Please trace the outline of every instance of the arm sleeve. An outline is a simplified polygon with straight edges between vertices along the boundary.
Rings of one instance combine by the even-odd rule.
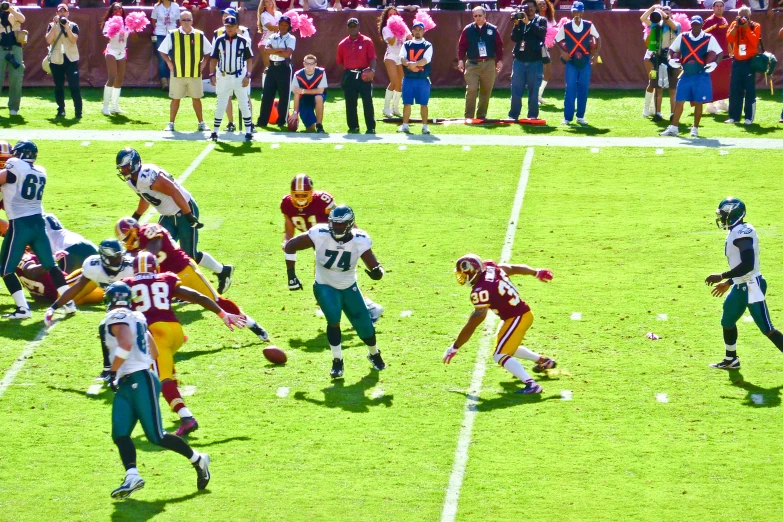
[[[245,60],[249,60],[249,59],[253,58],[253,53],[251,47],[248,45],[244,50],[244,56]]]
[[[373,60],[377,59],[377,57],[374,44],[371,39],[367,38],[367,56],[368,60]]]
[[[325,70],[322,77],[318,85],[318,88],[324,88],[324,89],[328,88],[328,83],[326,75],[326,74]]]
[[[517,42],[521,41],[522,37],[522,31],[518,23],[517,25],[513,26],[510,38],[512,42]]]
[[[342,42],[338,45],[337,49],[336,62],[339,65],[344,65],[343,49]]]
[[[716,55],[722,53],[723,51],[720,45],[714,37],[710,35],[710,37],[709,35],[710,41],[708,45],[708,51],[711,51],[716,53]]]
[[[158,51],[164,53],[164,54],[168,54],[171,48],[171,33],[168,33],[161,43],[158,47]]]
[[[467,51],[468,44],[467,40],[466,31],[465,27],[459,37],[458,46],[458,60],[465,60]]]
[[[721,274],[725,279],[744,276],[753,270],[755,263],[755,256],[753,248],[752,247],[741,251],[740,256],[741,260],[740,264],[728,271]]]
[[[595,24],[591,24],[591,28],[590,32],[591,36],[596,37],[594,38],[599,38],[600,36],[596,28]]]

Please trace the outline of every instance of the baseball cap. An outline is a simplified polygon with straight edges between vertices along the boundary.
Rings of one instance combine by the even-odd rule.
[[[237,19],[236,17],[232,16],[227,16],[224,22],[224,25],[229,26],[234,26],[238,24]]]
[[[238,14],[235,8],[227,8],[223,10],[222,9],[221,14],[226,14],[233,17],[238,17]]]
[[[697,14],[690,19],[691,24],[696,24],[703,25],[703,18]]]
[[[359,22],[357,18],[353,18],[353,17],[348,19],[347,24],[349,26],[354,25],[358,26],[359,24]]]
[[[414,21],[412,28],[418,27],[425,28],[425,26],[423,22],[419,21]]]
[[[579,1],[575,1],[572,5],[571,10],[573,12],[584,12],[584,5],[583,3]]]
[[[283,17],[282,15],[278,21],[278,26],[280,22],[286,22],[289,26],[290,28],[291,24],[291,20],[290,17],[284,15]]]
[[[69,8],[67,4],[63,3],[57,5],[56,10],[61,10],[69,11]]]

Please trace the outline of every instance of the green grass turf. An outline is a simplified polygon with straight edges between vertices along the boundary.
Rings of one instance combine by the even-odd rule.
[[[181,456],[157,450],[136,430],[139,468],[148,485],[125,503],[112,502],[108,493],[122,481],[123,470],[110,436],[110,391],[91,398],[84,393],[100,369],[96,326],[103,314],[101,307],[88,307],[53,328],[0,401],[0,425],[8,426],[0,440],[0,512],[12,520],[171,520],[196,517],[207,520],[437,520],[440,516],[480,334],[446,367],[439,359],[471,311],[467,291],[453,281],[452,262],[467,250],[498,259],[526,148],[446,147],[400,151],[395,146],[250,146],[264,155],[244,158],[248,146],[221,143],[185,183],[198,200],[205,224],[200,247],[238,268],[229,295],[265,326],[290,358],[285,368],[267,364],[250,332],[229,333],[211,314],[190,306],[178,309],[190,339],[177,358],[182,385],[197,385],[196,395],[185,399],[203,427],[189,438],[196,449],[213,455],[213,479],[206,493],[195,493],[195,474]],[[759,231],[772,320],[780,322],[780,211],[775,174],[782,152],[666,150],[661,156],[651,149],[603,149],[596,155],[578,149],[537,148],[511,261],[552,268],[556,277],[549,286],[521,276],[515,279],[537,317],[525,345],[558,359],[559,367],[541,380],[546,393],[538,400],[511,394],[519,385],[491,360],[484,381],[457,518],[461,520],[780,520],[779,452],[780,354],[750,323],[739,323],[742,372],[724,373],[706,367],[724,354],[719,326],[720,300],[710,297],[703,277],[724,269],[723,232],[715,228],[713,208],[729,192],[743,198]],[[377,336],[389,368],[380,374],[370,371],[362,344],[348,328],[345,333],[346,382],[334,386],[327,377],[331,357],[311,292],[288,293],[281,250],[282,220],[277,206],[293,175],[302,171],[356,211],[358,224],[369,232],[388,276],[376,283],[359,273],[362,291],[386,308]],[[97,242],[111,234],[113,221],[135,207],[134,195],[114,176],[113,161],[118,145],[94,142],[75,153],[73,143],[41,142],[40,162],[50,173],[44,204],[68,227]],[[145,159],[179,175],[206,145],[199,143],[136,144]],[[41,306],[21,325],[0,322],[0,373],[5,371],[40,328]],[[299,256],[299,278],[309,282],[313,263],[305,252]],[[176,417],[164,408],[164,427],[174,430]],[[561,389],[573,390],[573,401],[559,401]],[[762,394],[766,404],[754,406],[750,394]],[[562,168],[578,155],[580,170]],[[670,404],[656,402],[655,393],[667,393]],[[275,396],[282,386],[291,388],[287,399]],[[663,337],[655,342],[643,338],[649,330]],[[752,173],[737,175],[738,165],[750,165]],[[0,312],[12,307],[7,296],[0,301]],[[583,313],[583,321],[568,320],[575,310]]]
[[[495,126],[439,125],[430,127],[435,134],[529,135],[635,137],[656,136],[669,122],[656,123],[642,117],[643,91],[597,90],[591,91],[586,116],[591,125],[585,127],[574,125],[569,127],[559,125],[563,118],[563,90],[547,90],[545,96],[550,104],[542,106],[540,116],[548,122],[548,126],[499,125]],[[8,117],[7,107],[0,107],[0,128],[42,128],[122,130],[162,130],[169,120],[169,99],[164,92],[146,89],[123,89],[121,104],[127,115],[108,117],[101,115],[102,89],[83,89],[84,104],[84,119],[74,120],[71,101],[66,102],[68,118],[54,119],[56,111],[52,90],[45,88],[26,88],[19,116]],[[759,89],[755,124],[750,126],[722,124],[729,117],[724,113],[703,116],[700,132],[703,137],[763,137],[772,138],[783,137],[782,127],[778,123],[781,107],[779,95],[772,96],[768,91]],[[462,118],[464,113],[464,89],[435,89],[430,102],[430,117]],[[347,130],[343,97],[340,89],[330,89],[325,111],[324,126],[327,132],[344,134]],[[488,118],[507,118],[510,90],[496,89],[490,102]],[[190,102],[184,99],[177,118],[177,131],[194,132],[197,124]],[[216,104],[215,95],[206,95],[203,101],[204,120],[211,128]],[[376,118],[382,118],[384,89],[374,89]],[[253,93],[253,122],[257,119],[260,108],[261,91],[256,89]],[[681,122],[682,130],[693,123],[692,110],[687,106]],[[378,122],[378,133],[396,132],[397,125]],[[663,112],[668,116],[669,100],[665,98]],[[412,117],[419,118],[418,108],[414,106]],[[414,133],[420,133],[420,125],[412,126]],[[525,97],[522,116],[526,115],[527,101]],[[360,109],[360,128],[365,129]],[[274,125],[268,131],[278,130]]]

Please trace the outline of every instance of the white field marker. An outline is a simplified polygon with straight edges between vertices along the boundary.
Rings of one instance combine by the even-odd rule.
[[[656,155],[663,155],[664,153],[664,149],[658,148],[655,151]]]
[[[145,146],[147,147],[151,147],[154,146],[155,143],[153,142],[145,142]]]
[[[561,390],[561,400],[568,401],[572,400],[573,392],[570,390]]]
[[[759,394],[752,394],[751,393],[750,398],[753,403],[757,405],[761,405],[764,404],[764,399],[763,395]]]
[[[466,469],[471,441],[473,424],[477,411],[477,404],[486,368],[494,331],[497,323],[497,318],[496,314],[491,314],[485,324],[484,332],[481,338],[470,386],[466,400],[464,411],[464,415],[455,453],[454,462],[447,489],[441,518],[441,522],[453,522],[456,517],[460,492]],[[534,148],[530,147],[527,151],[523,162],[518,185],[514,200],[500,257],[500,263],[507,263],[511,258],[512,250],[534,154]]]
[[[571,321],[572,320],[578,321],[582,319],[582,313],[580,312],[573,312],[570,317]]]
[[[746,322],[752,322],[754,321],[752,317],[753,316],[748,315],[744,315],[746,316],[743,316],[743,321]]]
[[[90,145],[90,141],[83,141],[81,144],[81,146],[85,146],[85,147]]]
[[[398,150],[403,151],[407,150],[407,146],[403,145],[400,145],[398,148]]]
[[[661,403],[669,403],[669,401],[668,397],[666,393],[657,393],[656,396],[656,400]]]
[[[407,317],[411,317],[413,313],[413,311],[411,310],[405,310],[400,313],[400,317],[402,318]]]
[[[371,394],[371,398],[374,399],[378,399],[384,396],[385,391],[381,388],[375,388]]]
[[[279,387],[277,390],[276,395],[281,398],[285,398],[289,395],[290,389],[289,387]]]
[[[345,147],[341,144],[338,144],[334,146],[334,150],[341,150]]]
[[[189,396],[193,396],[195,394],[196,390],[196,386],[193,385],[183,386],[181,393],[183,397]]]
[[[324,317],[324,315],[323,311],[319,308],[315,310],[315,315],[318,317]]]
[[[596,147],[592,147],[590,151],[592,153],[599,153],[600,151],[600,149]]]
[[[101,392],[102,386],[103,388],[102,384],[94,384],[89,386],[86,392],[87,396],[88,395],[94,396],[97,395]]]
[[[668,319],[668,315],[666,314],[658,314],[657,316],[657,320],[662,321],[667,321]]]
[[[729,153],[729,151],[727,150],[720,150],[719,153],[721,156],[728,155]]]
[[[278,143],[274,143],[270,145],[271,150],[272,149],[276,149],[280,148],[280,144]]]
[[[470,151],[471,149],[471,147],[467,145],[464,145],[462,148],[463,151]]]

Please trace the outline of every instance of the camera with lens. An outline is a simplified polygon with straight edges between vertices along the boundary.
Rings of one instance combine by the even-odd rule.
[[[744,25],[748,23],[748,18],[744,16],[743,16],[739,18],[739,21],[740,25]]]
[[[14,55],[8,52],[5,56],[5,61],[9,62],[14,69],[18,69],[21,65]]]
[[[4,1],[0,2],[0,12],[5,13],[9,11],[10,11],[10,3],[7,1]]]
[[[525,19],[527,16],[525,6],[516,6],[513,11],[512,14],[512,20],[516,21],[520,21]]]
[[[63,26],[67,25],[68,21],[69,20],[65,17],[60,16],[58,21],[61,26]]]
[[[663,16],[661,12],[656,10],[657,11],[653,11],[650,15],[650,20],[652,24],[657,25],[661,23],[663,19]]]

